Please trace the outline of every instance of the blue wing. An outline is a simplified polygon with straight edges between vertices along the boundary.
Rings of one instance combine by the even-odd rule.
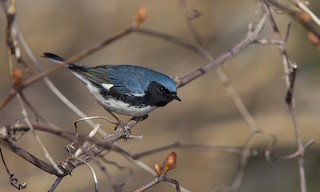
[[[126,65],[104,65],[93,67],[87,66],[83,66],[72,64],[68,66],[72,71],[76,73],[80,73],[81,75],[95,84],[99,86],[105,87],[107,85],[117,90],[119,93],[127,95],[142,96],[144,95],[144,92],[147,87],[147,82],[145,78],[144,79],[144,74],[146,69],[134,66]]]
[[[107,71],[109,83],[113,84],[114,88],[119,92],[122,94],[137,96],[143,96],[148,84],[147,80],[144,75],[146,69],[141,68],[139,67],[127,65],[117,65],[115,66],[109,67]]]

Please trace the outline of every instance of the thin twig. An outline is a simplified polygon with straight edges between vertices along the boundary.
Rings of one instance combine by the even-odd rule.
[[[221,146],[217,145],[203,144],[186,144],[178,142],[174,142],[176,143],[169,144],[161,147],[154,148],[156,149],[147,150],[143,152],[134,154],[128,154],[131,158],[136,159],[138,159],[142,157],[161,152],[167,150],[177,148],[193,149],[198,150],[204,150],[217,151],[230,153],[239,154],[243,151],[243,148],[241,147]]]
[[[251,150],[250,150],[252,146],[254,139],[256,135],[256,133],[250,133],[246,140],[245,144],[244,145],[244,149],[242,152],[241,157],[240,155],[239,169],[233,182],[230,188],[232,192],[233,191],[236,191],[240,186],[242,182],[244,175],[245,169],[247,162],[247,161],[251,154]]]
[[[114,161],[110,161],[106,159],[104,155],[99,155],[99,158],[101,161],[99,161],[96,159],[94,159],[94,162],[99,166],[101,171],[106,175],[112,184],[112,189],[113,187],[114,191],[119,192],[123,191],[122,188],[128,184],[133,178],[133,170],[131,167],[123,166],[119,165],[118,163]],[[128,170],[128,177],[125,182],[119,183],[118,183],[116,179],[111,175],[106,167],[106,166],[101,163],[101,162],[112,165],[118,169],[121,170]]]
[[[189,29],[201,48],[202,51],[200,52],[202,55],[209,63],[179,80],[178,81],[178,87],[184,86],[184,85],[198,77],[216,68],[216,72],[225,89],[231,98],[237,108],[239,112],[242,116],[251,132],[259,132],[261,131],[258,127],[255,121],[244,104],[237,92],[232,85],[228,77],[221,68],[217,67],[220,64],[224,62],[228,59],[232,57],[245,47],[253,43],[257,40],[260,33],[264,25],[266,19],[265,15],[262,15],[259,20],[255,27],[252,31],[249,30],[248,34],[244,40],[236,45],[242,48],[239,50],[235,50],[231,49],[231,51],[221,55],[219,58],[215,59],[213,57],[206,46],[201,36],[193,26],[188,18],[187,22]],[[184,0],[180,0],[182,6],[186,6],[181,10],[187,10],[186,3]],[[186,19],[187,17],[187,13],[183,12]],[[184,78],[188,81],[182,83]],[[221,57],[221,62],[218,62]]]
[[[282,59],[285,76],[285,83],[287,87],[287,92],[286,101],[288,105],[291,117],[297,145],[298,148],[297,151],[299,153],[298,160],[299,166],[300,188],[301,192],[307,192],[307,188],[306,181],[304,165],[304,151],[305,151],[302,140],[301,136],[300,129],[297,124],[296,109],[295,101],[293,97],[293,89],[295,82],[296,71],[297,67],[296,65],[291,63],[288,56],[285,46],[286,45],[279,45],[279,52]],[[281,40],[280,30],[279,29],[268,6],[262,2],[264,9],[268,16],[270,24],[271,24],[274,34],[275,39]]]
[[[306,3],[304,3],[300,0],[292,0],[292,3],[293,1],[296,5],[298,7],[304,11],[309,14],[313,21],[319,26],[320,26],[320,19],[304,4]]]
[[[155,177],[149,182],[143,185],[134,191],[135,192],[142,192],[161,182],[163,181],[173,184],[175,186],[176,192],[180,192],[181,191],[179,183],[175,180],[167,177],[165,176],[157,176]]]
[[[55,181],[52,185],[48,191],[49,192],[54,192],[55,190],[61,182],[64,177],[57,177]]]
[[[320,36],[319,29],[320,24],[320,20],[303,2],[299,0],[291,0],[294,4],[295,2],[296,7],[300,8],[302,10],[294,9],[286,5],[282,4],[281,1],[275,0],[260,0],[262,1],[267,5],[282,11],[287,14],[289,15],[304,27],[308,32],[312,32],[319,40]],[[314,21],[317,25],[313,25],[313,22],[310,21]]]

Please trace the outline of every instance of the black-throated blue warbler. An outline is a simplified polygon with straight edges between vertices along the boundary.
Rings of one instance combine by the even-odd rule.
[[[159,72],[144,67],[129,65],[110,65],[88,66],[76,64],[67,64],[66,67],[85,84],[89,91],[107,111],[130,116],[139,117],[145,116],[153,110],[166,105],[173,100],[181,101],[177,94],[175,82],[168,76]],[[57,55],[50,53],[43,53],[43,57],[47,58],[47,59],[59,64],[63,64],[64,59]]]

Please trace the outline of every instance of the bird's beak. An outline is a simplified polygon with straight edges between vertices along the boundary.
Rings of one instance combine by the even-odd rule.
[[[175,94],[177,93],[173,93],[172,95],[173,99],[180,101],[182,100]]]

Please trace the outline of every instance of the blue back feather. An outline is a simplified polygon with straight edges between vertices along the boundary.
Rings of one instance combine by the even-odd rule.
[[[154,81],[162,85],[166,88],[171,92],[176,92],[176,85],[172,79],[166,75],[163,74],[150,69],[137,66],[125,65],[116,65],[112,66],[99,66],[95,67],[96,69],[103,70],[107,71],[107,78],[110,83],[114,84],[114,87],[120,92],[124,94],[132,93],[137,94],[144,94],[144,92],[147,88],[150,82]]]

